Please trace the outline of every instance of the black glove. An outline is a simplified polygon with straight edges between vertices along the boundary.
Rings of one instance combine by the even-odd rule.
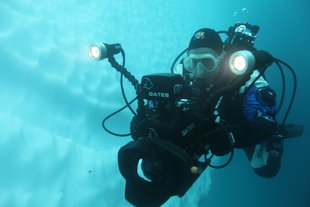
[[[136,116],[134,116],[130,124],[130,130],[132,138],[135,140],[139,138],[144,136],[148,136],[148,135],[150,132],[149,128],[151,128],[155,123],[156,125],[158,121],[154,119],[149,118],[145,119],[140,119]]]

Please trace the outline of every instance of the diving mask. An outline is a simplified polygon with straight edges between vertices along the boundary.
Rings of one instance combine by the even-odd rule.
[[[184,69],[191,73],[194,79],[195,78],[206,78],[212,76],[218,72],[220,62],[222,58],[222,56],[218,56],[212,49],[206,48],[196,48],[198,49],[194,49],[190,50],[189,54],[183,61]]]

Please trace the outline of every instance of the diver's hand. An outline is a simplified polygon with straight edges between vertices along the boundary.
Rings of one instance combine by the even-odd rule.
[[[132,138],[135,140],[141,137],[146,136],[149,134],[149,128],[152,128],[152,125],[156,124],[158,122],[154,119],[149,118],[147,119],[140,119],[136,116],[134,116],[130,124],[130,130]]]

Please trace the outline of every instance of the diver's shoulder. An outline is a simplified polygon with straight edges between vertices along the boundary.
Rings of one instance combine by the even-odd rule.
[[[255,88],[260,88],[269,86],[269,85],[266,79],[262,76],[260,76],[260,74],[258,70],[254,70],[250,77],[250,79],[241,87],[240,88],[239,92],[240,94],[244,93],[245,89],[248,87],[255,81],[254,85],[253,86],[257,87]],[[260,77],[257,80],[257,78],[259,75]]]

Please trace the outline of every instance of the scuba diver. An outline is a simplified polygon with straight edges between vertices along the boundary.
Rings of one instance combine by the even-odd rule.
[[[125,55],[120,44],[108,44],[104,43],[90,47],[90,55],[98,61],[107,57],[113,68],[121,73],[121,89],[126,105],[103,120],[102,126],[108,132],[117,136],[131,136],[133,140],[121,148],[118,153],[118,163],[121,174],[126,179],[125,198],[134,205],[140,207],[156,207],[162,205],[172,196],[176,195],[182,197],[207,167],[222,168],[228,165],[233,157],[234,149],[238,148],[244,150],[256,174],[267,178],[274,177],[280,169],[283,150],[283,139],[301,136],[303,132],[303,126],[285,123],[293,102],[296,90],[296,75],[290,66],[265,51],[256,49],[253,45],[260,27],[246,23],[237,23],[226,31],[216,31],[209,28],[202,28],[195,32],[191,38],[189,45],[176,59],[171,67],[171,73],[152,74],[143,76],[140,83],[125,67]],[[127,107],[135,114],[130,123],[130,134],[119,134],[112,132],[105,127],[106,120]],[[294,80],[293,94],[281,124],[276,118],[283,104],[285,88],[284,74],[280,64],[285,65],[292,73]],[[269,86],[264,74],[266,70],[272,63],[276,63],[281,73],[283,88],[279,104],[276,103],[276,93]],[[129,80],[136,90],[137,97],[129,102],[124,94],[123,83],[123,77]],[[223,156],[230,153],[229,160],[224,164],[217,167],[210,162],[214,156]],[[119,65],[113,56],[122,52],[123,64]],[[136,112],[131,108],[130,104],[137,100],[138,106]],[[219,35],[224,33],[229,37],[224,42]],[[178,65],[174,64],[184,55]]]
[[[251,83],[259,76],[259,72],[254,70],[250,78],[245,85],[223,96],[221,107],[222,118],[227,123],[232,123],[236,126],[233,131],[234,140],[230,140],[224,131],[221,131],[210,138],[209,141],[212,153],[219,156],[227,154],[234,148],[243,148],[247,155],[252,167],[257,174],[263,177],[273,177],[277,174],[280,167],[281,159],[283,148],[283,136],[276,134],[278,125],[275,119],[277,110],[276,101],[276,94],[269,86],[266,80],[261,75],[252,86]],[[181,74],[191,88],[201,93],[209,91],[213,91],[225,84],[230,78],[226,71],[227,69],[226,61],[222,61],[228,53],[229,55],[236,51],[243,50],[257,51],[254,47],[244,44],[233,45],[228,48],[224,48],[224,44],[219,35],[215,30],[208,28],[203,28],[195,32],[190,41],[188,48],[188,55],[175,67],[174,71]],[[134,118],[131,124],[131,133],[134,139],[138,138],[139,131],[144,131],[143,126],[145,122],[140,123]],[[260,51],[264,55],[264,60],[259,63],[258,67],[263,67],[271,65],[273,59],[271,55],[264,51]],[[144,171],[148,174],[157,174],[152,172],[152,167],[158,171],[159,163],[150,163],[144,162]],[[156,101],[151,101],[149,110],[155,110]],[[208,111],[208,109],[203,109],[204,103],[199,103],[197,107],[202,108],[198,110]]]
[[[232,147],[243,148],[247,155],[252,167],[257,174],[263,177],[272,177],[276,175],[280,167],[281,158],[283,149],[283,137],[277,134],[277,123],[275,118],[277,110],[276,101],[276,94],[269,86],[266,80],[261,75],[252,86],[251,83],[259,76],[259,72],[254,70],[250,78],[245,85],[227,94],[222,97],[222,117],[227,122],[233,123],[238,126],[233,131],[234,138],[233,143],[224,133],[219,133],[210,140],[211,150],[215,155],[220,155],[228,153]],[[188,49],[188,54],[177,67],[176,70],[182,73],[183,77],[191,81],[194,86],[197,83],[200,90],[214,90],[227,82],[230,77],[226,74],[227,66],[223,60],[226,56],[240,50],[257,51],[252,45],[239,43],[225,48],[223,43],[219,35],[214,29],[204,28],[195,32],[190,41]],[[264,59],[255,67],[267,67],[272,64],[273,59],[271,55],[263,50],[258,53],[263,53]]]

